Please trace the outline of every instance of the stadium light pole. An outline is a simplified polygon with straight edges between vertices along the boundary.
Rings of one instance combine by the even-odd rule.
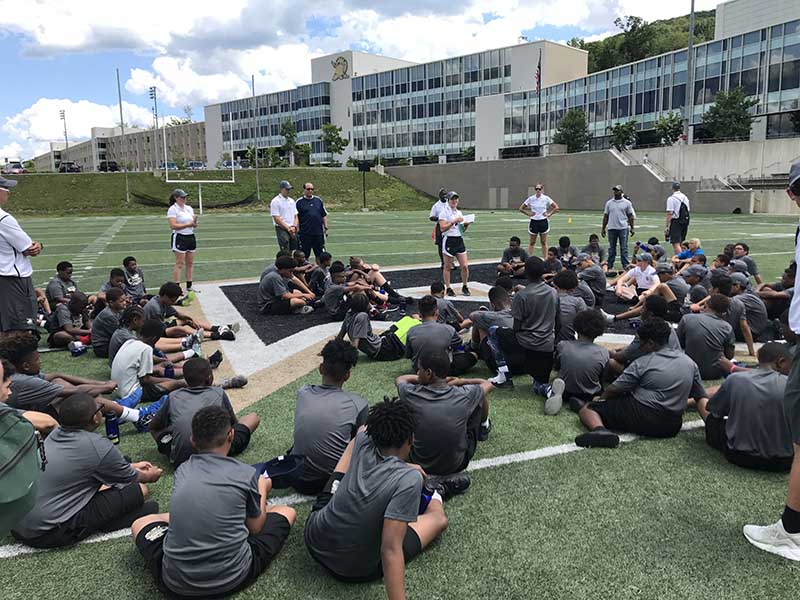
[[[694,103],[694,56],[693,47],[695,23],[695,0],[691,0],[687,53],[687,91],[685,103],[684,118],[684,130],[686,137],[686,142],[688,143]]]
[[[253,130],[254,151],[255,171],[256,178],[257,198],[258,202],[261,202],[258,154],[258,137],[257,133],[258,129],[257,112],[254,73],[251,77],[252,92]]]
[[[123,167],[125,182],[126,203],[130,203],[130,199],[129,184],[127,162],[125,158],[127,150],[125,144],[125,129],[123,113],[119,68],[116,68],[116,77],[118,93],[118,98],[120,121],[122,150],[119,155],[123,158]]]
[[[160,162],[159,159],[159,147],[158,143],[159,127],[158,117],[157,100],[157,89],[154,85],[149,88],[149,96],[153,101],[153,112],[155,120],[155,163],[157,169]],[[165,161],[166,163],[166,156]]]
[[[61,160],[65,160],[68,153],[69,148],[67,128],[66,115],[65,110],[59,110],[60,120],[63,120],[64,126],[65,150],[64,154],[65,158]]]

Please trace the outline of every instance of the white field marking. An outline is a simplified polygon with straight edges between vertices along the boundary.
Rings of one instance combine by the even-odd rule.
[[[472,295],[468,297],[459,294],[454,298],[447,298],[451,300],[477,302],[488,302],[488,293],[492,286],[478,282],[469,282],[469,287]],[[405,288],[397,290],[398,294],[418,299],[426,295],[430,294],[430,286],[418,286],[420,287]],[[459,284],[453,284],[456,290],[460,289]]]
[[[571,443],[541,448],[535,450],[473,461],[469,465],[465,471],[470,472],[507,465],[532,461],[544,458],[581,451],[586,449]],[[21,544],[11,544],[0,547],[0,559],[17,557],[23,555],[52,551],[48,549],[37,549]],[[94,535],[84,540],[79,544],[96,543],[131,536],[131,529],[123,529],[107,533]],[[270,498],[270,505],[294,505],[312,501],[315,497],[297,494],[292,494],[287,496]],[[681,431],[689,431],[701,428],[705,425],[701,419],[683,423]],[[639,436],[631,434],[621,434],[620,443],[626,443],[638,440]]]
[[[75,256],[72,262],[76,270],[85,271],[91,270],[98,258],[108,246],[114,238],[117,233],[124,227],[128,220],[128,217],[123,217],[118,219],[99,236],[95,239]]]

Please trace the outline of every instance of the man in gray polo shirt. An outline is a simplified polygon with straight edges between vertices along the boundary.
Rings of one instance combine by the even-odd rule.
[[[698,366],[701,376],[704,380],[719,379],[726,375],[717,362],[724,356],[729,359],[733,359],[735,348],[735,338],[732,326],[724,318],[730,304],[730,300],[722,294],[712,294],[704,308],[704,312],[695,314],[691,313],[684,316],[678,326],[677,335],[681,345],[686,353]]]
[[[447,381],[449,362],[446,352],[440,350],[423,353],[419,358],[417,374],[397,377],[396,384],[400,399],[408,401],[413,408],[417,423],[410,459],[422,467],[426,473],[434,475],[447,475],[464,471],[475,452],[478,442],[488,439],[490,430],[488,394],[493,388],[491,383],[482,379],[458,379]]]
[[[601,235],[605,238],[608,232],[609,249],[608,254],[608,270],[613,269],[617,251],[617,243],[619,243],[622,265],[623,269],[629,265],[628,252],[628,237],[634,235],[634,224],[636,215],[631,202],[624,196],[622,186],[616,184],[612,189],[613,197],[605,203]]]
[[[35,506],[16,526],[12,532],[17,540],[38,548],[52,548],[72,545],[96,532],[111,531],[129,527],[137,518],[158,512],[158,503],[145,500],[149,490],[144,484],[158,480],[163,470],[147,462],[129,464],[118,448],[104,436],[93,433],[103,422],[103,403],[83,392],[67,397],[59,407],[60,425],[46,439],[44,443],[48,464],[40,479]],[[100,486],[112,486],[101,491]]]
[[[302,477],[292,485],[299,493],[316,494],[321,491],[333,472],[345,449],[360,427],[367,423],[368,403],[362,396],[342,390],[358,360],[358,350],[344,340],[330,340],[321,351],[322,360],[319,369],[323,385],[307,384],[298,390],[294,419],[294,445],[289,453],[306,457]]]
[[[666,347],[671,329],[664,319],[651,319],[642,323],[639,332],[642,350],[645,354],[630,364],[622,374],[600,396],[601,401],[588,404],[580,410],[579,415],[582,423],[589,431],[574,438],[577,446],[617,448],[620,437],[609,429],[629,432],[650,437],[664,438],[673,437],[680,431],[688,399],[693,398],[699,402],[707,397],[696,364],[680,350],[671,350]]]
[[[412,369],[417,371],[419,354],[430,352],[444,352],[451,362],[450,375],[461,375],[470,369],[477,361],[477,356],[471,352],[459,351],[458,347],[462,344],[462,340],[451,325],[438,322],[439,315],[438,311],[437,298],[431,295],[426,295],[418,302],[418,309],[423,322],[408,331],[405,349],[406,357],[412,359]]]

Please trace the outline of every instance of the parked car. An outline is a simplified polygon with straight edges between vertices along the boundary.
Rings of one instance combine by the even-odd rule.
[[[78,173],[82,172],[82,168],[76,163],[72,161],[61,161],[58,168],[58,173]]]
[[[101,161],[97,169],[101,172],[117,172],[120,170],[117,162],[112,160],[106,161]]]
[[[174,162],[168,162],[166,163],[162,162],[159,166],[159,170],[176,171],[178,170],[177,164]]]
[[[15,162],[10,162],[4,165],[0,172],[5,175],[14,175],[27,173],[27,171],[24,167],[21,162]]]
[[[241,159],[239,162],[240,168],[247,169],[251,168],[252,166],[249,160],[247,159]]]
[[[222,168],[225,169],[241,169],[242,167],[239,161],[223,161],[222,164]]]
[[[186,166],[187,170],[193,171],[206,170],[206,164],[201,161],[188,161]]]

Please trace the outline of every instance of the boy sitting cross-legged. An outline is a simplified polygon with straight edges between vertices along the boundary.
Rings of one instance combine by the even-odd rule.
[[[234,422],[229,411],[221,406],[208,406],[199,410],[192,419],[191,437],[195,452],[175,473],[169,513],[148,516],[134,522],[130,529],[135,543],[162,594],[207,598],[231,594],[252,584],[266,569],[282,548],[296,519],[296,512],[288,506],[268,505],[267,498],[272,488],[272,479],[229,456],[235,436]]]

